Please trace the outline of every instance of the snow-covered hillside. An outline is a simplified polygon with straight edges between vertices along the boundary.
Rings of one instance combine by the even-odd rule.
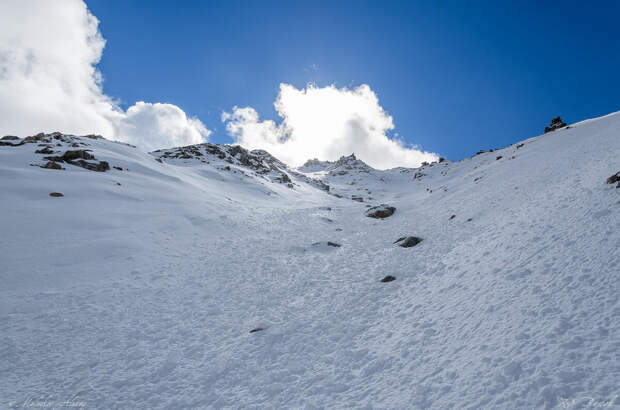
[[[620,188],[606,180],[620,170],[620,113],[614,113],[457,162],[444,161],[414,169],[375,170],[351,155],[334,162],[311,161],[295,171],[265,152],[208,144],[144,153],[134,147],[93,136],[79,137],[56,134],[0,139],[0,407],[77,401],[91,408],[483,408],[563,408],[620,407]],[[369,208],[381,204],[397,208],[387,218],[368,218]],[[423,240],[405,249],[394,242],[410,235]]]

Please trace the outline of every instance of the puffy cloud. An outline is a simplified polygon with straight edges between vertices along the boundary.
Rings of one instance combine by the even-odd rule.
[[[101,58],[105,42],[98,29],[98,20],[90,13],[82,0],[2,0],[0,4],[0,132],[4,134],[30,135],[39,131],[58,131],[76,134],[96,133],[137,145],[145,149],[150,149],[203,142],[211,132],[197,119],[188,117],[179,107],[169,104],[152,104],[140,102],[123,111],[114,100],[103,93],[101,82],[101,75],[95,67]]]
[[[138,102],[128,109],[124,115],[120,116],[116,124],[117,134],[129,138],[135,144],[149,150],[165,147],[172,147],[202,142],[211,132],[196,118],[188,118],[182,109],[172,104]]]
[[[380,105],[377,97],[367,84],[352,89],[329,86],[320,88],[312,85],[300,90],[288,84],[281,84],[279,94],[274,105],[282,121],[279,125],[270,120],[260,121],[258,113],[251,107],[240,108],[235,106],[231,113],[222,113],[222,119],[226,124],[226,129],[236,142],[250,149],[265,149],[283,161],[295,165],[300,165],[310,158],[318,158],[324,160],[333,160],[353,152],[361,159],[376,168],[383,169],[401,166],[414,167],[425,161],[433,161],[438,158],[436,154],[425,152],[413,147],[406,146],[402,141],[390,137],[386,134],[394,128],[392,117],[386,113]]]

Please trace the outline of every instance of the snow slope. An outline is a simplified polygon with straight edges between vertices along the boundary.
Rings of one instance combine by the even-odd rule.
[[[454,163],[446,161],[417,169],[374,170],[352,156],[333,163],[317,162],[293,171],[266,153],[206,145],[144,154],[133,147],[101,139],[54,135],[18,146],[0,145],[0,295],[0,407],[77,400],[92,408],[538,408],[620,407],[620,190],[604,181],[620,169],[620,114],[614,113]],[[85,149],[112,168],[102,173],[63,163],[64,170],[44,169],[39,143],[54,150]],[[385,219],[365,218],[366,207],[382,203],[397,207],[395,214]],[[412,248],[397,247],[393,241],[412,234],[424,240]],[[379,282],[386,275],[396,276],[395,282]],[[49,192],[62,192],[64,197],[50,197]]]

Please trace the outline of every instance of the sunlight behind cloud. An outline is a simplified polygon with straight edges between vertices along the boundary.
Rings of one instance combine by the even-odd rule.
[[[258,113],[251,107],[233,107],[232,112],[223,112],[222,117],[228,132],[237,143],[249,149],[264,149],[287,163],[298,166],[311,158],[326,160],[334,160],[354,152],[360,158],[375,168],[384,169],[400,166],[413,167],[420,165],[424,161],[434,161],[438,159],[438,155],[404,145],[400,140],[388,137],[388,132],[394,129],[393,118],[382,109],[375,93],[365,84],[353,89],[337,88],[333,85],[325,87],[310,85],[300,90],[289,84],[281,84],[279,94],[274,104],[275,108],[282,120],[279,125],[270,120],[260,121]]]

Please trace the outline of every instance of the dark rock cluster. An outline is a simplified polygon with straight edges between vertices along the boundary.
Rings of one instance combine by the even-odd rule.
[[[561,128],[566,127],[566,123],[563,122],[560,116],[556,117],[557,118],[552,119],[550,126],[546,127],[544,132],[546,133],[554,131]]]
[[[164,150],[158,150],[151,153],[160,162],[178,159],[183,160],[188,160],[192,159],[201,163],[224,162],[230,165],[220,168],[229,171],[233,171],[232,165],[245,168],[251,171],[256,175],[264,177],[270,181],[285,184],[290,188],[294,188],[294,183],[291,177],[292,174],[322,190],[329,191],[329,186],[320,181],[312,179],[289,169],[286,165],[266,151],[262,150],[249,150],[237,145],[219,145],[207,143],[199,144]]]
[[[0,146],[10,146],[15,147],[27,144],[37,144],[36,154],[47,155],[51,155],[60,151],[54,151],[59,147],[69,147],[78,148],[89,145],[83,141],[84,138],[93,139],[103,139],[98,135],[86,135],[78,137],[55,132],[49,134],[41,133],[21,139],[15,136],[5,136],[0,139]],[[60,170],[65,169],[58,163],[64,163],[81,167],[90,170],[100,172],[104,172],[110,169],[109,164],[105,161],[96,161],[95,157],[87,149],[78,149],[76,150],[67,150],[61,155],[43,157],[47,162],[39,166],[42,168]]]
[[[67,150],[61,156],[45,157],[43,158],[50,161],[43,166],[45,168],[59,169],[57,167],[59,162],[62,163],[62,162],[87,169],[93,171],[100,172],[104,172],[110,169],[109,163],[105,161],[100,161],[96,162],[96,158],[89,151],[91,150]]]

